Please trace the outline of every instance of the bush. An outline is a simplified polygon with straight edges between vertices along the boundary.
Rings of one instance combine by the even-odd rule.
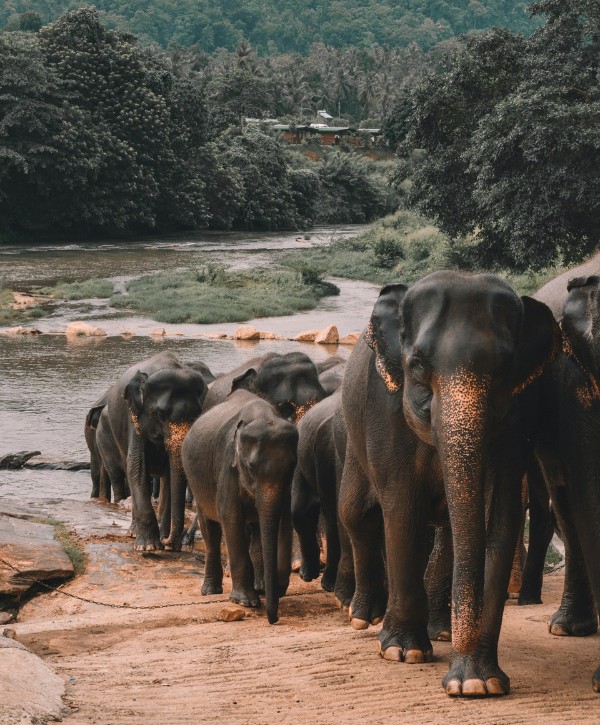
[[[373,245],[373,251],[377,262],[381,267],[392,268],[398,261],[405,256],[399,241],[383,237],[377,240]]]

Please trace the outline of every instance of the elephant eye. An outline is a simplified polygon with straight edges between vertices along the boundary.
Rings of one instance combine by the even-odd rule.
[[[409,364],[410,369],[413,373],[417,374],[421,373],[425,371],[425,366],[421,358],[415,356],[410,359]]]

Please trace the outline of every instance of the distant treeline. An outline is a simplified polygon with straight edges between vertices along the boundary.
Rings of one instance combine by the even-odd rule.
[[[257,128],[242,128],[240,121],[259,99],[248,80],[253,73],[239,62],[235,77],[224,75],[207,86],[197,74],[157,49],[139,46],[134,37],[104,28],[96,11],[89,8],[69,13],[37,32],[0,33],[0,239],[6,241],[73,234],[91,235],[199,227],[255,229],[306,228],[316,222],[364,222],[394,208],[394,196],[361,156],[335,151],[318,164],[291,151]]]
[[[100,11],[103,23],[109,27],[133,33],[145,44],[156,43],[165,48],[174,45],[197,46],[200,51],[211,53],[220,48],[233,51],[241,41],[246,40],[257,49],[260,55],[274,55],[284,53],[307,53],[315,42],[335,47],[371,49],[380,44],[400,49],[416,43],[423,51],[465,32],[499,26],[517,32],[530,33],[535,27],[535,22],[527,14],[524,0],[227,0],[137,0],[133,3],[122,0],[98,0],[92,4]],[[80,8],[82,0],[10,0],[0,6],[0,27],[18,28],[22,13],[37,13],[43,23],[54,21],[66,11]]]

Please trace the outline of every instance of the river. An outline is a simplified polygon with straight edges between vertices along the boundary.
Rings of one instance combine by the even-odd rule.
[[[285,352],[301,349],[318,362],[333,354],[348,356],[350,349],[345,346],[325,346],[287,341],[238,342],[229,340],[210,340],[194,337],[204,332],[232,332],[238,324],[195,325],[158,323],[150,318],[119,314],[102,300],[85,300],[57,306],[48,317],[35,321],[35,326],[49,335],[0,337],[0,455],[32,449],[54,459],[87,460],[89,456],[83,435],[83,424],[87,410],[125,368],[165,348],[171,349],[184,360],[202,360],[215,372],[226,372],[251,357],[268,351]],[[354,236],[365,227],[347,226],[312,229],[309,241],[297,242],[298,234],[217,233],[207,232],[144,240],[0,248],[0,277],[8,287],[21,291],[62,281],[82,281],[94,277],[109,278],[121,287],[127,279],[167,269],[201,265],[212,260],[234,267],[271,266],[280,251],[331,243],[334,238]],[[336,323],[341,335],[365,327],[379,289],[370,283],[334,279],[340,288],[340,296],[324,298],[314,310],[288,316],[250,321],[259,329],[290,337],[305,329],[319,328]],[[17,471],[0,471],[0,497],[89,497],[91,485],[88,472],[45,471],[24,469]],[[105,338],[66,338],[62,333],[69,321],[82,319],[100,326],[109,333]],[[162,338],[149,337],[150,329],[163,326],[168,334]],[[120,335],[124,330],[133,332],[132,338]]]

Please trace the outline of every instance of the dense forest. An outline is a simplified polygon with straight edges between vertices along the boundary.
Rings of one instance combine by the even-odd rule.
[[[233,51],[242,40],[247,40],[262,56],[289,53],[306,54],[315,42],[338,48],[368,49],[380,45],[401,48],[415,44],[425,51],[440,42],[465,32],[497,26],[524,33],[531,32],[537,25],[525,11],[526,2],[514,0],[223,0],[217,3],[212,0],[98,0],[92,4],[100,11],[102,22],[109,27],[133,33],[145,44],[156,43],[165,48],[172,45],[198,46],[198,50],[211,53],[220,48]],[[80,7],[82,0],[3,0],[0,4],[0,28],[16,29],[20,22],[20,15],[27,12],[36,12],[43,23],[54,21],[66,11]]]

